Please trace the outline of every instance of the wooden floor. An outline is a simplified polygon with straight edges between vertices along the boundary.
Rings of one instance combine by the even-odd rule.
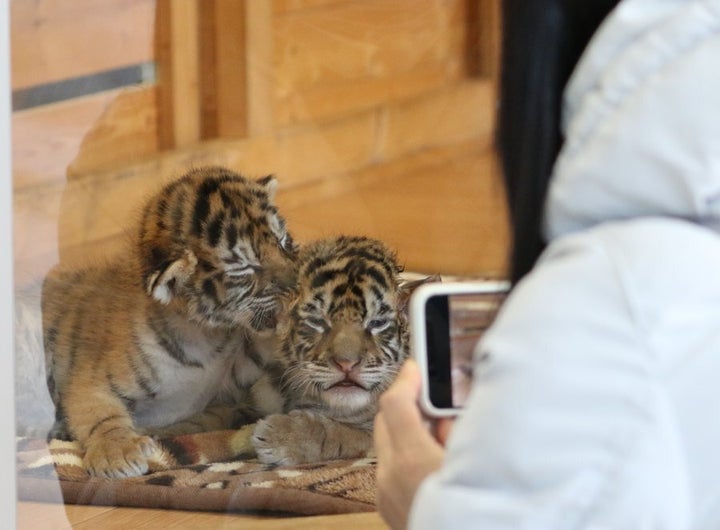
[[[388,528],[377,513],[353,514],[311,517],[295,517],[283,518],[251,515],[207,513],[163,510],[83,506],[30,503],[18,503],[17,528],[21,530],[62,530],[66,529],[85,530],[132,530],[151,529],[196,530],[206,529],[301,530],[349,529],[358,530],[384,530]]]

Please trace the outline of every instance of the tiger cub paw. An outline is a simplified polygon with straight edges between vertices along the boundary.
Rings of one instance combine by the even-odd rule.
[[[90,475],[109,478],[120,478],[138,476],[146,473],[149,467],[148,460],[158,449],[154,440],[147,436],[138,436],[134,434],[115,437],[90,440],[86,445],[86,449],[83,461],[85,468]]]
[[[322,461],[321,448],[325,435],[325,429],[320,419],[311,412],[297,410],[286,414],[279,414],[271,415],[257,422],[252,435],[251,441],[259,460],[265,464],[294,465],[309,462]]]

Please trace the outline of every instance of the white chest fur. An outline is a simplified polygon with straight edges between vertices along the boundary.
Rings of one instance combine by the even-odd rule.
[[[260,370],[246,357],[246,340],[241,332],[232,335],[226,331],[209,333],[196,327],[176,324],[172,326],[174,345],[178,347],[169,354],[167,342],[163,343],[145,324],[141,325],[138,334],[141,338],[141,346],[148,362],[152,365],[154,375],[151,399],[141,399],[135,404],[134,418],[138,427],[164,426],[201,412],[221,392],[243,379],[229,378],[237,369],[244,373],[245,378],[260,376],[251,372]]]

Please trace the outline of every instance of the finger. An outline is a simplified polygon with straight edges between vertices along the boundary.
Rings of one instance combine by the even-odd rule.
[[[407,389],[414,390],[419,395],[421,387],[422,381],[421,373],[416,361],[410,357],[403,364],[397,378],[396,382],[399,382],[403,386],[407,385]]]
[[[419,368],[414,360],[408,359],[402,366],[394,382],[384,394],[384,396],[391,396],[384,401],[414,401],[419,396],[422,382]]]
[[[439,418],[435,423],[435,428],[434,430],[436,439],[444,446],[446,443],[456,419],[446,418]]]
[[[383,442],[395,448],[402,446],[407,446],[409,440],[413,443],[419,438],[431,437],[426,425],[425,420],[417,404],[421,382],[420,373],[414,361],[408,361],[403,367],[394,384],[380,398],[379,412],[384,429]]]
[[[390,454],[392,449],[390,442],[389,434],[385,423],[383,414],[380,412],[375,416],[373,436],[376,455],[379,461],[384,460],[385,456]]]

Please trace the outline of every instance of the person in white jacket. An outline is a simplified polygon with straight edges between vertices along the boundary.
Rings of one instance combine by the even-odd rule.
[[[476,347],[473,390],[462,417],[431,434],[416,404],[420,383],[416,365],[408,361],[395,384],[382,397],[376,423],[378,511],[393,528],[434,529],[720,529],[720,61],[720,0],[623,0],[614,3],[591,0],[505,0],[503,66],[498,136],[515,236],[512,263],[513,288],[494,323]]]

